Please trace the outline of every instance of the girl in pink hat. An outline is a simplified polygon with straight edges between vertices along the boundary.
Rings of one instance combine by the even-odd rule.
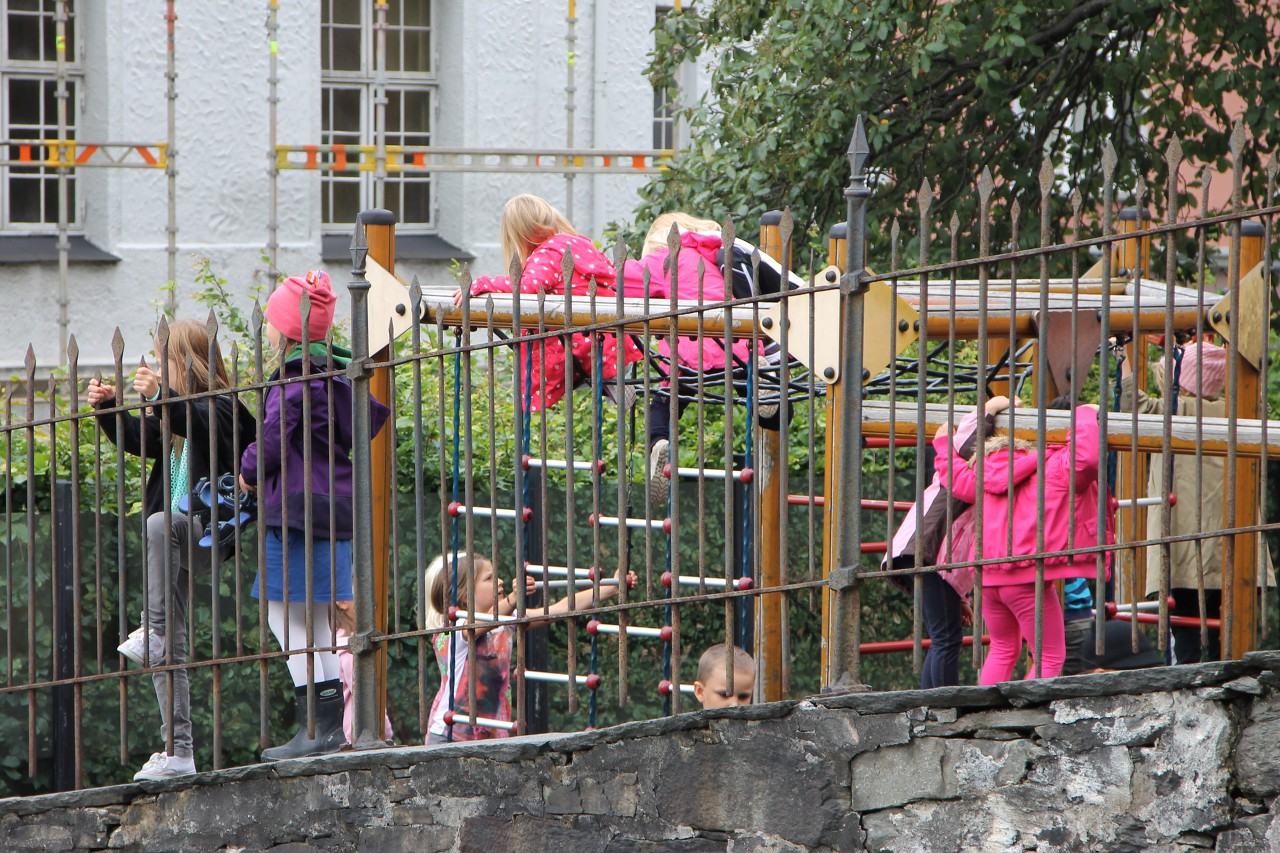
[[[353,440],[351,384],[344,374],[351,353],[326,343],[336,304],[327,273],[318,270],[285,279],[269,298],[265,312],[265,336],[278,356],[279,368],[272,374],[263,402],[261,440],[250,444],[241,458],[241,485],[259,491],[260,523],[265,526],[265,558],[251,595],[267,598],[268,624],[284,652],[295,691],[298,730],[290,742],[264,750],[261,757],[268,761],[332,753],[347,742],[343,729],[344,701],[339,657],[335,650],[305,653],[301,649],[337,646],[336,625],[330,618],[334,603],[353,600],[352,575],[353,481],[351,454]],[[378,433],[390,410],[375,400],[371,414],[372,434]],[[314,737],[308,736],[308,685],[314,686]],[[304,423],[305,401],[309,400],[310,424]],[[304,318],[302,296],[309,299],[309,311]]]

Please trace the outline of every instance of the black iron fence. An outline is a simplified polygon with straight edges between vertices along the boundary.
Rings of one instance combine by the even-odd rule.
[[[1117,216],[1115,158],[1105,162],[1103,198],[1085,200],[1046,164],[1027,210],[983,175],[977,223],[935,222],[929,182],[920,187],[912,235],[897,220],[868,236],[867,148],[859,131],[852,142],[848,214],[823,248],[785,212],[764,217],[757,246],[739,239],[740,223],[672,228],[658,256],[592,255],[579,243],[561,245],[559,278],[503,289],[463,274],[457,295],[394,279],[394,220],[381,210],[364,214],[353,239],[351,354],[337,332],[318,343],[279,347],[260,309],[243,338],[208,322],[162,322],[153,342],[114,341],[114,365],[86,377],[72,339],[68,362],[41,385],[34,358],[6,390],[3,427],[3,734],[11,746],[0,767],[14,793],[117,782],[152,749],[209,768],[249,762],[300,724],[303,748],[322,751],[333,666],[353,695],[346,740],[363,749],[394,739],[418,742],[600,725],[738,699],[766,701],[826,690],[887,689],[1073,671],[1063,609],[1085,612],[1087,662],[1118,666],[1246,651],[1268,641],[1268,465],[1277,445],[1269,414],[1275,162],[1266,170],[1264,197],[1243,200],[1243,131],[1235,130],[1231,209],[1211,212],[1205,186],[1192,215],[1172,180],[1161,197],[1143,186]],[[309,294],[295,309],[303,329],[323,310]],[[1220,236],[1226,263],[1215,275],[1212,242]],[[141,669],[116,649],[132,642]]]

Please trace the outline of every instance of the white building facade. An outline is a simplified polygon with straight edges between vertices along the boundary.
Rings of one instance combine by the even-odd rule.
[[[378,92],[386,85],[386,144],[454,148],[652,150],[656,135],[653,92],[644,71],[653,42],[655,4],[629,0],[563,2],[388,0],[385,63],[381,82],[375,65],[379,0],[221,0],[217,3],[158,0],[66,0],[62,63],[57,62],[59,0],[0,0],[0,140],[6,140],[0,167],[0,329],[0,369],[5,377],[21,370],[30,343],[41,367],[57,365],[64,334],[75,334],[82,365],[109,365],[113,332],[120,327],[131,364],[149,349],[173,262],[177,316],[205,317],[207,310],[192,299],[196,258],[205,256],[246,311],[256,289],[269,286],[273,215],[277,269],[290,274],[323,265],[339,288],[349,279],[349,241],[356,211],[377,206],[374,171],[279,170],[275,203],[271,193],[271,68],[276,65],[275,141],[289,146],[374,145]],[[502,273],[498,225],[503,201],[520,191],[541,194],[566,211],[579,231],[598,239],[606,223],[628,221],[646,176],[634,170],[574,176],[489,171],[388,174],[382,203],[399,217],[397,273],[439,287],[452,283],[451,258],[470,263],[477,275]],[[53,149],[20,147],[19,141],[57,139],[60,123],[85,163],[66,173],[68,260],[65,282],[58,263],[58,171],[38,164]],[[173,253],[170,249],[169,177],[164,168],[97,166],[110,157],[141,164],[168,155],[173,165]],[[173,130],[169,118],[169,10],[173,10]],[[67,92],[65,121],[57,119],[59,81]]]

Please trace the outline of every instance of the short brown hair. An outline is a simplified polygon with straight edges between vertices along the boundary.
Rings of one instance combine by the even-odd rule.
[[[492,568],[491,562],[485,557],[460,551],[457,555],[457,603],[463,609],[469,609],[469,602],[467,598],[467,578],[486,568]],[[431,607],[439,614],[447,614],[451,598],[452,572],[448,570],[450,563],[448,556],[441,556],[442,566],[435,574],[430,588],[429,601]]]
[[[729,647],[725,643],[714,645],[703,652],[699,660],[697,680],[705,682],[717,669],[723,666]],[[749,670],[754,671],[755,663],[751,655],[741,648],[735,645],[733,649],[733,661],[735,670]]]

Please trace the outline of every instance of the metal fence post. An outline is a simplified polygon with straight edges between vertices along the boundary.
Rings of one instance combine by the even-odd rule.
[[[59,480],[54,486],[55,493],[54,538],[56,576],[53,580],[56,613],[54,642],[57,662],[54,678],[60,680],[70,679],[77,674],[74,665],[74,637],[78,627],[75,621],[74,595],[77,582],[74,572],[74,553],[76,548],[74,514],[79,510],[73,502],[72,483]],[[69,683],[53,687],[52,694],[53,789],[61,792],[77,788],[76,755],[79,740],[75,725],[75,687]]]
[[[354,694],[355,710],[352,742],[355,749],[371,748],[383,745],[381,728],[378,724],[377,667],[373,541],[373,496],[370,409],[370,383],[368,310],[367,299],[370,285],[364,276],[368,251],[364,223],[358,217],[351,245],[353,268],[349,286],[352,314],[352,357],[349,372],[353,388],[353,449],[352,453],[354,510],[353,527],[353,587],[356,620],[355,635],[349,639],[349,647],[354,656]]]
[[[859,628],[860,593],[857,572],[861,559],[861,521],[859,505],[862,491],[861,452],[862,440],[863,322],[866,227],[865,210],[870,191],[866,181],[865,165],[870,152],[860,115],[848,151],[852,181],[845,191],[848,229],[847,269],[841,280],[841,379],[833,386],[838,396],[838,438],[827,464],[836,470],[835,494],[827,497],[827,510],[834,525],[834,555],[830,562],[829,583],[832,591],[831,660],[828,689],[835,693],[860,689]]]

